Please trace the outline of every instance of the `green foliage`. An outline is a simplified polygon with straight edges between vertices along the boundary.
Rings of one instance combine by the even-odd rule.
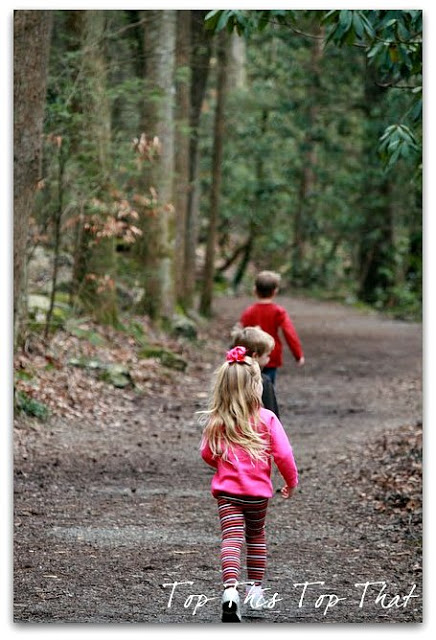
[[[323,20],[328,29],[326,40],[339,46],[352,45],[363,47],[369,64],[376,69],[378,80],[381,84],[408,93],[409,103],[403,117],[407,121],[398,125],[390,125],[381,137],[379,143],[379,149],[386,169],[390,170],[401,158],[414,161],[416,167],[419,163],[421,154],[420,143],[416,138],[420,133],[422,106],[422,11],[416,10],[375,11],[371,10],[359,11],[335,10],[327,13]]]
[[[322,20],[327,26],[326,42],[332,42],[340,46],[345,44],[363,46],[369,62],[377,67],[379,74],[394,83],[414,77],[419,78],[422,74],[422,10],[397,10],[393,11],[385,10],[339,10],[328,11]]]
[[[419,224],[420,211],[413,199],[419,191],[419,181],[411,182],[419,150],[419,140],[411,126],[401,122],[401,115],[409,108],[407,91],[393,93],[380,88],[374,101],[365,92],[365,47],[349,46],[346,51],[337,46],[324,48],[321,56],[316,57],[315,40],[303,34],[316,32],[321,12],[300,11],[286,18],[281,28],[259,30],[255,28],[259,12],[243,12],[250,22],[249,34],[239,12],[227,12],[225,17],[239,21],[240,30],[247,36],[247,86],[228,97],[227,130],[223,168],[223,200],[219,242],[223,261],[252,237],[251,257],[257,268],[274,268],[282,273],[283,283],[342,299],[357,298],[360,273],[359,247],[373,247],[385,240],[380,232],[394,211],[394,243],[377,269],[377,279],[391,284],[382,287],[377,284],[371,293],[372,304],[379,308],[402,311],[420,307],[420,292],[405,275],[412,256],[407,243],[412,225]],[[346,23],[364,39],[374,35],[373,22],[358,12],[344,12],[342,16],[344,45],[347,34]],[[203,123],[203,189],[208,192],[209,149],[206,145],[207,131],[212,126],[207,113]],[[299,256],[296,250],[296,216],[299,209],[301,213],[302,252]],[[301,190],[306,171],[312,172],[311,190],[302,197]],[[226,27],[224,12],[214,12],[215,27]],[[390,161],[397,145],[395,139],[400,139],[399,162]],[[389,170],[387,175],[377,157],[378,151]],[[387,132],[377,149],[377,139],[385,128]],[[420,255],[414,283],[419,282]],[[392,121],[400,123],[387,129],[387,124]],[[389,188],[382,187],[388,178]],[[251,275],[247,286],[251,290]]]
[[[156,358],[160,361],[162,365],[168,368],[180,371],[184,371],[188,364],[186,360],[180,356],[169,350],[159,346],[150,345],[142,348],[139,354],[140,358]]]
[[[420,159],[420,148],[412,131],[405,125],[397,124],[388,126],[380,139],[379,152],[385,163],[387,170],[391,169],[401,157],[407,160],[413,160],[418,156]]]
[[[31,397],[23,391],[18,391],[16,394],[16,408],[20,411],[28,415],[36,418],[41,421],[46,421],[50,414],[48,407]]]
[[[231,33],[234,29],[240,35],[250,35],[257,31],[263,31],[273,21],[283,24],[292,17],[295,12],[284,10],[276,10],[272,11],[264,10],[257,11],[227,10],[212,10],[206,15],[205,20],[206,28],[213,32],[218,32],[225,28]]]
[[[282,274],[284,283],[322,291],[324,295],[356,296],[362,267],[358,253],[366,246],[370,252],[380,240],[380,230],[392,224],[391,246],[377,272],[390,286],[375,285],[372,292],[374,304],[384,308],[420,306],[422,262],[419,246],[411,241],[421,230],[420,188],[421,132],[422,16],[420,11],[342,10],[338,11],[238,10],[210,10],[205,25],[211,33],[228,29],[246,37],[246,85],[228,96],[224,148],[218,266],[230,260],[229,269],[215,278],[216,288],[223,292],[244,270],[247,257],[257,267],[278,269]],[[144,96],[142,27],[134,27],[137,12],[105,11],[108,28],[104,37],[108,96],[111,113],[111,145],[104,171],[98,161],[98,151],[84,103],[93,90],[93,78],[86,77],[86,62],[79,35],[70,27],[74,12],[56,11],[45,127],[46,141],[44,159],[45,189],[40,190],[35,215],[40,241],[52,245],[51,223],[58,201],[60,147],[66,158],[63,186],[62,250],[76,257],[82,222],[92,235],[86,236],[90,253],[100,248],[102,261],[108,247],[117,247],[113,264],[108,260],[102,273],[89,268],[89,255],[77,289],[68,291],[75,300],[75,311],[96,308],[96,296],[101,287],[113,287],[128,313],[143,293],[137,266],[132,263],[134,227],[147,231],[147,220],[159,214],[154,193],[138,193],[138,185],[160,147],[142,133],[141,108]],[[215,79],[213,66],[199,130],[201,198],[200,242],[206,241],[211,169]],[[149,343],[140,326],[126,324],[126,329],[144,348]],[[183,83],[190,81],[190,68],[179,67],[173,81]],[[191,133],[188,123],[175,123],[185,134]],[[367,92],[370,72],[374,100]],[[70,318],[68,314],[58,320],[63,324]],[[322,46],[323,33],[329,46]]]
[[[422,108],[422,10],[332,10],[319,12],[322,18],[321,22],[326,26],[325,43],[331,42],[338,46],[359,47],[364,50],[369,64],[376,69],[379,82],[389,87],[395,87],[399,90],[407,91],[409,98],[409,104],[403,118],[410,119],[410,142],[400,144],[401,149],[397,154],[397,144],[380,142],[383,151],[382,158],[387,169],[391,169],[400,158],[411,158],[412,154],[416,158],[420,156],[420,144],[417,137],[420,128]],[[258,11],[213,10],[206,17],[206,27],[215,33],[226,27],[230,31],[236,30],[239,35],[251,36],[256,32],[262,31],[267,25],[278,24],[294,30],[301,20],[300,15],[312,13],[280,10]],[[388,139],[391,134],[386,130]]]

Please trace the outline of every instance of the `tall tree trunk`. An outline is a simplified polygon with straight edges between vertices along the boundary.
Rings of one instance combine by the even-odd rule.
[[[52,219],[54,228],[53,257],[52,288],[50,298],[50,303],[46,318],[46,324],[44,334],[45,340],[47,340],[50,332],[52,318],[54,310],[56,290],[58,275],[59,259],[61,240],[61,224],[64,205],[64,181],[66,162],[66,154],[61,142],[58,152],[57,192],[57,206]]]
[[[237,292],[242,281],[252,256],[255,238],[256,236],[256,226],[253,220],[250,224],[249,236],[247,241],[243,249],[242,254],[242,258],[239,264],[233,279],[233,289],[237,294]]]
[[[191,79],[190,60],[191,34],[191,11],[177,11],[176,67],[176,100],[175,165],[174,201],[176,220],[175,247],[175,279],[176,301],[187,311],[185,293],[186,271],[185,265],[186,245],[187,238],[185,234],[188,203],[189,179],[190,120],[191,101],[190,96]]]
[[[109,192],[110,184],[109,179],[111,163],[110,153],[111,133],[111,114],[107,82],[106,60],[104,49],[105,27],[106,29],[105,12],[100,10],[86,10],[85,15],[85,26],[84,41],[85,53],[84,62],[85,86],[84,105],[88,136],[94,158],[95,168],[96,196],[103,203],[110,205]],[[96,284],[90,288],[94,295],[91,308],[97,321],[108,324],[116,324],[118,317],[116,290],[114,282],[116,266],[115,237],[100,237],[93,243],[88,268],[97,277]]]
[[[215,267],[215,256],[217,229],[219,211],[222,171],[222,161],[225,115],[224,110],[225,106],[227,62],[228,35],[224,32],[219,35],[217,47],[217,97],[214,127],[214,137],[212,167],[212,179],[210,205],[210,212],[203,285],[202,295],[200,305],[200,312],[208,317],[211,313]]]
[[[422,193],[418,192],[415,196],[411,205],[411,209],[409,225],[409,239],[408,244],[409,248],[405,268],[405,277],[412,291],[418,293],[420,300],[422,297],[422,254],[423,250],[422,239]]]
[[[308,212],[307,201],[315,188],[315,167],[317,163],[317,155],[313,132],[316,126],[319,110],[318,88],[320,83],[320,70],[319,66],[323,53],[322,39],[315,39],[311,45],[309,76],[311,80],[308,89],[309,96],[308,103],[308,120],[303,145],[303,165],[300,176],[300,182],[298,190],[298,200],[294,217],[294,233],[292,267],[292,280],[296,283],[301,283],[301,279],[304,275],[304,264],[307,240],[306,233],[306,216]]]
[[[204,19],[208,11],[194,9],[191,13],[191,37],[192,41],[191,58],[191,106],[190,129],[189,166],[189,187],[185,231],[185,272],[184,295],[184,306],[188,309],[193,307],[194,301],[196,278],[196,252],[198,235],[199,197],[198,171],[199,165],[199,130],[202,105],[205,93],[209,71],[211,52],[211,37],[204,27]]]
[[[160,152],[143,176],[143,184],[144,192],[149,194],[151,188],[157,195],[157,206],[147,210],[143,228],[142,248],[144,297],[140,305],[140,311],[149,314],[151,318],[158,320],[171,317],[175,307],[174,270],[174,207],[172,203],[174,172],[174,77],[176,34],[176,12],[172,10],[148,10],[143,12],[144,21],[145,61],[145,89],[143,131],[149,139],[157,136],[160,143]]]
[[[71,153],[75,155],[83,173],[89,181],[84,190],[84,212],[80,224],[84,224],[84,228],[79,232],[80,241],[78,245],[73,278],[74,292],[79,297],[84,309],[98,321],[107,324],[116,324],[118,315],[116,292],[114,281],[116,256],[114,238],[101,234],[97,236],[90,221],[94,214],[93,201],[97,200],[102,203],[101,210],[108,201],[110,166],[111,116],[107,88],[106,60],[104,53],[105,21],[105,12],[97,10],[71,11],[69,23],[75,37],[74,46],[79,47],[81,64],[77,72],[77,87],[72,107],[78,123],[72,134]],[[106,219],[102,212],[98,226],[104,227]]]
[[[41,169],[42,137],[49,59],[52,19],[52,12],[43,10],[17,10],[14,14],[14,295],[14,343],[18,344],[22,340],[24,319],[26,310],[27,280],[27,250],[29,219],[32,209]]]
[[[228,66],[228,91],[242,89],[246,87],[246,43],[244,38],[233,32],[230,37],[230,44]]]
[[[378,203],[367,212],[367,217],[361,231],[359,250],[359,299],[370,304],[382,301],[386,304],[390,301],[388,292],[394,283],[395,277],[394,246],[394,210],[391,200],[391,185],[389,180],[385,178],[380,180],[370,181],[365,181],[367,187],[371,186],[373,196],[378,194]]]
[[[366,133],[363,145],[366,169],[362,186],[361,205],[363,220],[359,236],[358,259],[358,279],[359,283],[358,294],[359,299],[370,304],[382,301],[386,303],[388,299],[388,290],[394,283],[395,275],[394,252],[394,213],[391,198],[391,185],[389,177],[381,172],[375,147],[384,125],[379,115],[382,101],[386,90],[379,87],[374,80],[371,70],[367,69],[365,88]]]

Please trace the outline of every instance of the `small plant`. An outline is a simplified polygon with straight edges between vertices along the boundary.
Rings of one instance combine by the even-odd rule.
[[[40,402],[31,397],[22,391],[18,391],[16,395],[16,408],[21,411],[42,421],[47,420],[50,414],[48,407]]]

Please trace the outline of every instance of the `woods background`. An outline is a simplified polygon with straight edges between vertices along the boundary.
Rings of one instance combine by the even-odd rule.
[[[198,315],[210,316],[215,292],[251,291],[253,271],[266,268],[280,271],[284,289],[371,306],[407,319],[420,317],[422,297],[422,206],[421,157],[422,11],[349,11],[65,10],[37,11],[17,10],[14,15],[14,283],[15,345],[23,345],[32,332],[42,333],[46,339],[73,318],[87,316],[100,323],[122,326],[131,315],[140,314],[169,329],[179,322],[197,323]]]
[[[273,541],[272,583],[285,599],[263,622],[422,622],[422,11],[354,10],[17,10],[5,19],[14,65],[4,73],[13,87],[14,332],[2,342],[13,350],[13,389],[4,404],[14,401],[13,472],[14,620],[18,622],[193,622],[182,601],[168,610],[168,593],[156,587],[179,576],[198,576],[200,592],[215,593],[219,581],[215,506],[209,495],[208,471],[198,455],[198,411],[206,405],[207,383],[227,348],[231,328],[252,299],[253,276],[260,268],[282,273],[281,303],[290,312],[305,348],[306,366],[285,362],[276,387],[284,426],[289,429],[302,477],[302,491],[287,506],[277,499],[270,510]],[[327,618],[309,602],[300,609],[291,585],[325,575],[326,585],[352,605],[356,580],[387,580],[393,595],[409,593],[415,584],[420,600],[385,610],[375,600],[364,607],[337,606]],[[196,622],[217,622],[217,612],[212,605],[195,618]]]

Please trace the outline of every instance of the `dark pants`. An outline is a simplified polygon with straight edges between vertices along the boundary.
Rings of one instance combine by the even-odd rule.
[[[262,371],[263,374],[267,375],[273,384],[275,384],[276,376],[277,372],[277,368],[269,367],[264,367]]]

